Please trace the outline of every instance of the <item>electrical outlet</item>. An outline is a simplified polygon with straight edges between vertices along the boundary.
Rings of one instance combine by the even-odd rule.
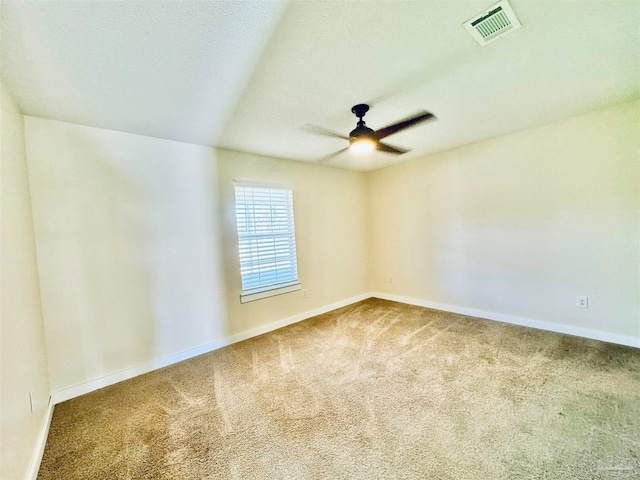
[[[393,283],[393,277],[391,276],[389,276],[389,281],[388,279],[389,283]]]
[[[303,298],[308,298],[307,291],[307,289],[303,289],[302,291],[303,295]]]
[[[589,308],[588,303],[589,305],[589,301],[588,296],[578,296],[577,299],[576,306],[579,308]]]

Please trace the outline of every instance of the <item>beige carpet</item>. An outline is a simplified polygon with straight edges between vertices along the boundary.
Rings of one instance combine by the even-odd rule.
[[[371,299],[83,396],[56,406],[39,479],[374,479],[378,478],[479,479],[640,479],[640,350],[379,300]]]

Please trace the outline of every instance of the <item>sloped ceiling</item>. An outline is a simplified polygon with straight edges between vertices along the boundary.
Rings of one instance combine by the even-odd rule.
[[[477,45],[461,24],[494,3],[482,1],[346,2],[310,1],[283,2],[191,1],[181,2],[2,2],[2,77],[26,114],[188,142],[310,162],[346,146],[343,140],[312,135],[303,128],[312,123],[346,134],[356,125],[349,108],[356,103],[370,103],[373,107],[364,120],[375,130],[423,108],[434,113],[439,119],[388,138],[390,144],[411,148],[412,152],[396,157],[376,152],[359,156],[345,152],[327,164],[360,170],[369,170],[525,128],[541,125],[599,108],[640,97],[640,2],[607,0],[561,1],[510,1],[524,27],[484,47]]]
[[[238,100],[247,87],[256,65],[286,5],[285,1],[165,1],[57,0],[47,1],[1,0],[2,61],[0,74],[25,114],[103,128],[212,146],[223,130]]]

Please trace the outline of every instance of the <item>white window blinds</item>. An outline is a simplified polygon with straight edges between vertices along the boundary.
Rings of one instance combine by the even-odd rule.
[[[298,280],[293,203],[292,189],[286,188],[277,188],[247,185],[236,183],[235,189],[236,203],[236,215],[239,243],[239,253],[243,295],[247,295],[297,284]]]

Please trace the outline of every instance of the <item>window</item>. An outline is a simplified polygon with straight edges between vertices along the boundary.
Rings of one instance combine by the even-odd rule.
[[[236,212],[239,246],[240,269],[242,281],[241,303],[301,289],[298,279],[292,190],[283,186],[265,185],[235,181]]]

